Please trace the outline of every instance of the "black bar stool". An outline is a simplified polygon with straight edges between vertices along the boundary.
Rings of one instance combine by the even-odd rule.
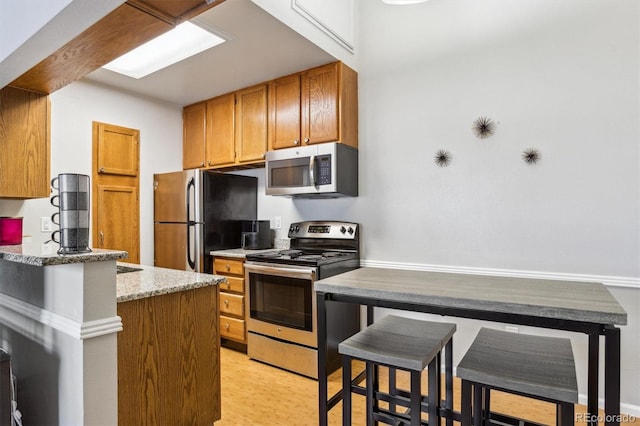
[[[489,425],[495,416],[490,413],[490,393],[492,389],[554,403],[556,404],[556,417],[557,425],[574,425],[574,404],[578,402],[578,392],[574,359],[570,339],[513,333],[485,328],[481,328],[473,343],[458,365],[456,375],[462,379],[462,397],[461,402],[462,426],[470,426],[472,421],[474,426]]]
[[[351,425],[351,409],[352,393],[357,387],[351,380],[351,359],[358,359],[366,362],[366,398],[367,426],[377,422],[396,424],[409,421],[412,426],[421,425],[422,395],[420,377],[423,370],[428,366],[428,391],[426,412],[428,412],[430,426],[438,425],[440,417],[440,354],[443,347],[447,346],[447,353],[452,349],[452,337],[456,329],[456,324],[426,321],[390,315],[375,322],[367,328],[339,344],[338,351],[343,357],[343,425]],[[390,370],[397,369],[408,371],[411,376],[410,395],[408,399],[400,395],[381,392],[373,368],[379,365],[387,366]],[[394,409],[395,405],[409,407],[409,416]],[[379,407],[380,399],[390,403],[390,409],[386,410]],[[452,378],[447,378],[446,385],[451,386]],[[446,370],[450,375],[451,367],[447,365]],[[453,392],[447,389],[447,395]]]

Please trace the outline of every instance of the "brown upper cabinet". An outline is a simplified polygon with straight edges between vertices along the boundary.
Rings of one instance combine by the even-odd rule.
[[[244,89],[184,107],[183,112],[184,135],[183,142],[183,168],[236,168],[242,166],[263,166],[266,151],[303,145],[336,141],[358,148],[358,118],[357,73],[342,63],[335,62]]]
[[[0,197],[24,199],[49,197],[50,193],[50,104],[48,96],[9,87],[5,87],[0,93]]]
[[[184,128],[183,151],[183,168],[227,168],[251,164],[264,161],[267,145],[267,84],[261,84],[185,107],[183,111]]]
[[[205,149],[206,127],[206,102],[200,102],[183,108],[183,168],[186,169],[200,168],[205,166]]]
[[[358,147],[357,73],[342,63],[336,62],[299,73],[274,80],[269,85],[269,150],[293,147],[303,145],[337,141],[354,147]]]

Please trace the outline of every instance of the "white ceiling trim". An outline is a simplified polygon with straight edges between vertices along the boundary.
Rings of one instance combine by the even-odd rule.
[[[335,5],[328,4],[327,0],[292,0],[291,8],[297,13],[307,20],[334,40],[351,54],[355,54],[354,31],[354,0],[334,0]],[[336,22],[330,22],[331,16],[338,16],[343,13],[347,11],[348,21],[345,28],[339,29]],[[327,13],[328,9],[332,13]]]

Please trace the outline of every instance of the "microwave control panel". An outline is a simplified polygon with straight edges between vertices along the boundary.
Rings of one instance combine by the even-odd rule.
[[[316,185],[326,185],[331,184],[331,155],[324,155],[317,158],[317,165],[318,169],[316,181]]]

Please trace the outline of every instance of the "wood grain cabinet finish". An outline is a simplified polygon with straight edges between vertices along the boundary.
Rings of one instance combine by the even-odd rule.
[[[269,84],[269,150],[312,144],[337,141],[354,147],[358,147],[357,73],[342,63],[336,62],[275,80]]]
[[[236,113],[235,134],[236,164],[245,164],[264,161],[267,148],[268,130],[267,89],[267,84],[261,84],[236,92]]]
[[[220,353],[218,329],[218,286],[214,285],[185,291],[118,303],[117,312],[122,319],[123,329],[118,335],[118,425],[210,425],[221,418],[220,369]]]
[[[206,102],[201,102],[183,108],[183,169],[187,169],[200,168],[205,166],[205,151],[206,129]]]
[[[220,285],[220,334],[221,338],[228,339],[239,343],[246,344],[246,289],[244,277],[244,260],[234,258],[214,257],[214,273],[220,275],[227,277],[228,282]]]
[[[205,153],[206,167],[227,166],[235,163],[235,134],[234,130],[235,122],[235,94],[231,93],[214,98],[206,102],[206,128]]]
[[[11,87],[5,87],[0,92],[0,197],[23,199],[48,197],[50,193],[50,101],[48,96],[35,93]]]
[[[261,84],[184,107],[183,112],[183,168],[228,168],[264,162],[267,146],[267,84]]]

